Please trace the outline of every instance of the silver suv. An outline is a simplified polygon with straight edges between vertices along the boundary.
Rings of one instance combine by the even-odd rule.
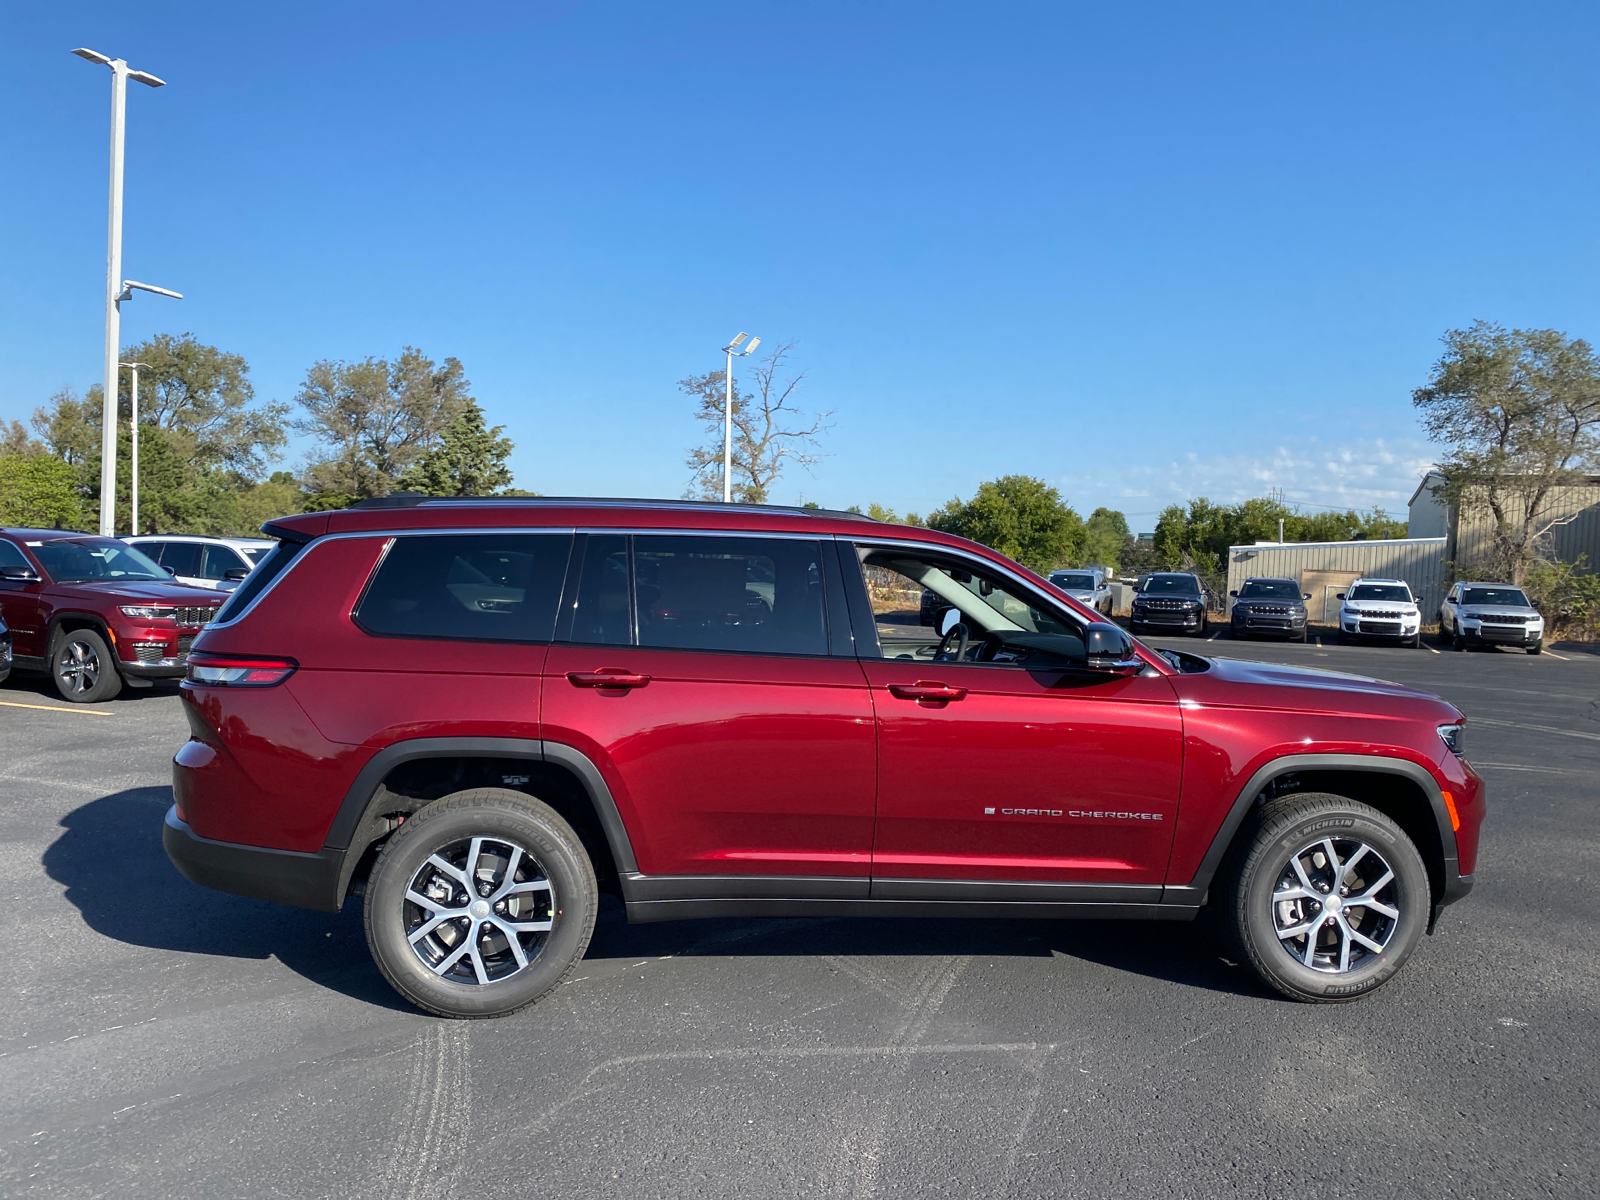
[[[1112,599],[1111,590],[1102,568],[1082,568],[1078,569],[1063,569],[1051,572],[1048,577],[1049,582],[1067,593],[1074,599],[1100,613],[1109,615],[1112,610]]]
[[[1473,645],[1500,645],[1524,649],[1530,654],[1541,653],[1545,626],[1544,617],[1531,605],[1523,589],[1510,584],[1463,582],[1452,587],[1442,603],[1439,616],[1441,639],[1459,651]]]

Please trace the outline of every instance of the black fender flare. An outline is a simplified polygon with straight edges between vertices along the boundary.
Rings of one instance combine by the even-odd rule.
[[[1286,755],[1269,761],[1254,772],[1237,795],[1192,880],[1186,885],[1164,887],[1162,903],[1202,904],[1232,840],[1265,787],[1279,775],[1313,771],[1361,771],[1401,776],[1418,785],[1426,796],[1438,829],[1443,856],[1445,895],[1435,898],[1435,910],[1462,897],[1471,887],[1471,877],[1461,877],[1455,835],[1440,786],[1428,769],[1408,760],[1377,755],[1327,754]]]
[[[636,874],[637,864],[628,834],[609,788],[597,767],[580,750],[562,743],[533,739],[482,737],[444,737],[403,740],[382,748],[362,767],[346,794],[330,826],[323,850],[342,856],[337,895],[342,901],[356,867],[371,838],[359,846],[352,845],[361,831],[384,778],[405,762],[428,758],[504,758],[555,763],[568,769],[581,782],[596,812],[618,871]]]

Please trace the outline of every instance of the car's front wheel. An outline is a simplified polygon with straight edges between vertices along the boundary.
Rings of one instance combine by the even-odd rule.
[[[57,633],[53,642],[50,656],[51,674],[59,693],[68,701],[78,703],[92,703],[110,700],[120,693],[123,682],[107,644],[100,634],[90,628]]]
[[[1230,941],[1269,986],[1294,999],[1311,1002],[1350,1001],[1386,985],[1401,970],[1423,936],[1432,900],[1427,873],[1416,847],[1394,821],[1369,805],[1336,795],[1304,793],[1273,800],[1261,811],[1254,836],[1242,853],[1234,856],[1217,901],[1227,906],[1221,923]]]
[[[506,1015],[540,999],[561,982],[586,951],[596,919],[598,891],[592,865],[571,825],[545,803],[509,789],[482,788],[443,797],[410,816],[382,849],[369,880],[364,906],[368,946],[383,975],[400,994],[419,1007],[444,1017],[478,1018]]]

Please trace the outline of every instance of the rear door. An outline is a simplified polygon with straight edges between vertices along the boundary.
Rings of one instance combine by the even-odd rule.
[[[579,583],[547,662],[543,695],[543,736],[582,749],[605,776],[628,830],[642,874],[660,876],[811,876],[829,880],[827,894],[865,894],[873,825],[875,757],[871,706],[860,667],[853,657],[830,655],[824,544],[816,539],[702,534],[627,535],[597,531],[586,536]]]

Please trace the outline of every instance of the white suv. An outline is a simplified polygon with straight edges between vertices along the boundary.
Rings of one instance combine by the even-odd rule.
[[[1413,648],[1420,647],[1420,612],[1410,588],[1404,581],[1393,579],[1357,579],[1338,597],[1341,601],[1339,637],[1341,641],[1362,637],[1377,637],[1396,640]]]
[[[1440,639],[1460,651],[1475,645],[1501,645],[1524,649],[1530,654],[1541,654],[1545,625],[1544,617],[1530,603],[1523,589],[1510,584],[1465,582],[1455,584],[1444,599],[1440,612]]]
[[[1100,568],[1082,568],[1078,569],[1063,569],[1051,572],[1048,578],[1050,582],[1080,602],[1099,612],[1109,615],[1112,610],[1111,590],[1105,578],[1105,572]]]
[[[178,582],[191,586],[230,592],[237,588],[248,573],[276,543],[265,539],[225,538],[190,535],[147,535],[122,538],[168,570]]]

